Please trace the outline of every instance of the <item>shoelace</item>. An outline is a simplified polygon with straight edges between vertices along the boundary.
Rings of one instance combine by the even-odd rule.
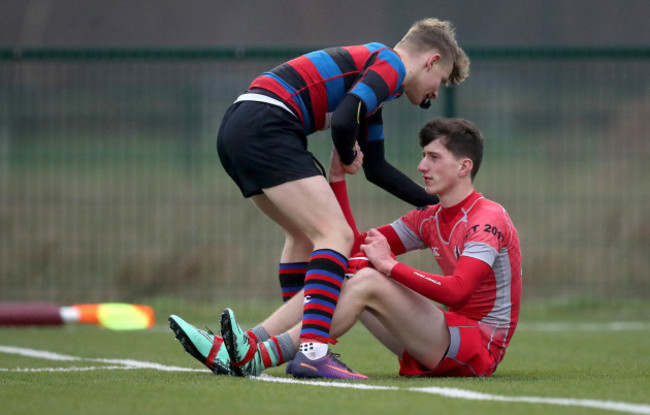
[[[340,353],[334,353],[330,351],[331,352],[329,352],[333,359],[334,360],[339,364],[346,368],[348,370],[352,371],[347,365],[338,359],[341,355]]]

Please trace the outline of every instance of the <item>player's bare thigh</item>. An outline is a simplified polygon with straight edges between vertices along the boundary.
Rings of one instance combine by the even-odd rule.
[[[344,287],[339,304],[339,309],[349,297],[358,296],[365,297],[366,309],[378,319],[383,325],[408,352],[421,363],[430,368],[436,367],[445,354],[450,341],[449,331],[443,312],[429,299],[390,279],[372,268],[367,268],[362,270],[349,280]]]
[[[267,216],[282,227],[285,232],[285,243],[281,255],[280,262],[286,263],[297,262],[307,262],[311,254],[314,250],[314,246],[311,240],[290,218],[286,213],[282,211],[270,201],[266,195],[260,194],[251,198],[256,206]]]
[[[329,185],[323,176],[313,176],[308,178],[289,182],[263,190],[263,195],[254,196],[253,200],[260,210],[289,232],[302,232],[314,243],[314,249],[326,248],[335,250],[347,256],[348,252],[352,245],[353,235],[347,223],[340,207]]]
[[[384,326],[380,320],[378,320],[376,316],[367,310],[362,312],[359,320],[370,332],[373,336],[398,357],[402,354],[404,347],[400,340]]]

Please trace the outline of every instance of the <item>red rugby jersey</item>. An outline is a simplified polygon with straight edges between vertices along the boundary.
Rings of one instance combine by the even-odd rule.
[[[449,306],[449,311],[463,315],[480,323],[488,349],[500,362],[517,325],[521,298],[521,254],[518,234],[506,210],[500,205],[474,192],[458,205],[445,209],[439,204],[411,211],[390,225],[399,240],[383,229],[391,244],[397,251],[404,250],[427,249],[431,250],[444,275],[436,275],[414,269],[403,264],[395,265],[390,275],[397,280],[410,280],[425,287],[425,295],[433,300]],[[448,298],[459,298],[467,298],[459,304],[449,304],[444,301]],[[464,281],[473,269],[486,270],[473,276],[473,281]],[[458,260],[466,256],[464,270],[457,269]],[[471,290],[466,293],[453,292],[459,290]],[[484,266],[476,260],[488,265]]]

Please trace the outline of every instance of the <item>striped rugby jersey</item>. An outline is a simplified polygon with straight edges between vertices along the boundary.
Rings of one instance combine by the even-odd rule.
[[[332,113],[347,93],[353,94],[365,103],[368,116],[378,112],[384,102],[397,98],[403,93],[406,72],[403,62],[394,50],[380,43],[367,43],[369,44],[329,48],[309,53],[286,62],[261,75],[250,84],[250,89],[259,88],[271,92],[287,104],[300,119],[306,135],[329,128]],[[368,140],[379,140],[384,138],[382,125],[375,123],[368,128]],[[381,116],[372,118],[380,120]]]

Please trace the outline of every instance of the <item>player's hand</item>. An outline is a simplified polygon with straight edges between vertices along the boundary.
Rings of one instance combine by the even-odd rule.
[[[350,257],[348,260],[348,264],[345,275],[346,278],[350,278],[356,274],[360,270],[366,267],[373,267],[368,258],[363,252],[358,252]]]
[[[366,254],[369,260],[376,269],[386,275],[390,275],[391,269],[399,262],[395,260],[395,256],[391,251],[386,237],[376,229],[373,228],[368,231],[365,243],[360,246],[361,250]]]
[[[349,165],[342,165],[343,169],[344,169],[345,173],[353,175],[357,173],[361,167],[363,163],[363,154],[360,148],[358,143],[355,143],[356,156],[353,162]]]

